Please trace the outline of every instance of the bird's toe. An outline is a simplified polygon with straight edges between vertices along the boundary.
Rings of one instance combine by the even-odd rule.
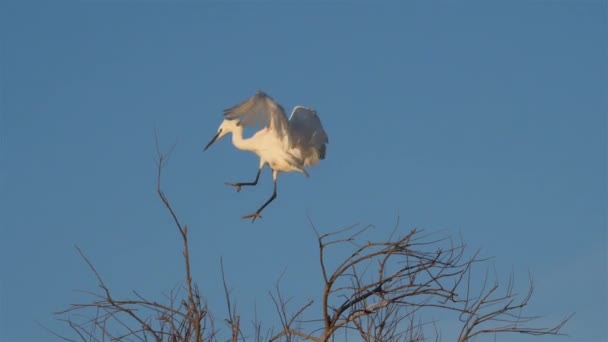
[[[237,192],[240,192],[242,188],[242,186],[240,184],[228,182],[225,182],[225,184],[231,186],[235,187]]]
[[[255,222],[256,218],[262,218],[262,217],[259,213],[255,212],[255,213],[248,214],[243,216],[242,218],[245,219],[252,218],[252,223]]]

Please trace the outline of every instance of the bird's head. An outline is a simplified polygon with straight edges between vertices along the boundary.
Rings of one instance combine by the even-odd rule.
[[[215,136],[212,139],[206,146],[204,149],[205,151],[215,142],[219,140],[229,133],[230,133],[236,130],[239,126],[239,121],[237,120],[229,120],[227,119],[222,121]]]

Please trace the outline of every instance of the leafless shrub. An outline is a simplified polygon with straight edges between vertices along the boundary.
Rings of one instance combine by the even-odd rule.
[[[185,283],[182,296],[175,290],[171,291],[162,302],[145,298],[134,291],[131,299],[119,299],[115,297],[93,265],[78,247],[78,251],[96,277],[101,291],[88,293],[94,298],[91,302],[73,305],[55,314],[69,318],[59,318],[72,329],[75,337],[70,338],[51,332],[66,341],[212,341],[225,340],[286,341],[307,340],[325,342],[354,334],[364,341],[428,341],[433,334],[436,341],[441,340],[440,331],[436,321],[430,318],[437,312],[452,313],[462,326],[459,333],[449,340],[468,341],[479,335],[515,332],[536,335],[558,335],[570,316],[551,327],[535,327],[530,324],[538,317],[524,315],[522,311],[528,304],[534,289],[531,281],[527,294],[518,300],[512,277],[501,294],[498,281],[489,282],[487,271],[485,281],[476,290],[472,275],[474,265],[487,262],[476,253],[466,256],[464,243],[415,229],[401,235],[398,220],[389,237],[375,241],[364,241],[364,236],[373,227],[356,225],[323,234],[311,223],[318,245],[318,255],[323,286],[317,297],[293,309],[289,307],[291,298],[285,298],[280,289],[280,278],[270,297],[279,317],[278,323],[266,330],[256,316],[252,323],[252,332],[245,335],[241,318],[231,300],[231,296],[226,283],[223,264],[221,265],[228,315],[225,322],[229,328],[228,336],[220,337],[214,320],[190,273],[190,264],[187,226],[182,224],[161,187],[162,170],[166,161],[157,144],[157,193],[173,220],[183,243]],[[339,262],[332,266],[326,257],[335,246],[352,246],[352,251],[343,258],[331,257]]]
[[[361,227],[353,226],[339,231],[321,234],[313,227],[318,239],[320,265],[325,285],[322,294],[322,325],[314,336],[307,335],[308,340],[327,341],[340,329],[355,330],[364,341],[391,341],[395,340],[416,341],[426,340],[426,327],[438,328],[430,321],[424,324],[425,311],[455,312],[463,324],[457,340],[461,342],[468,341],[477,335],[513,332],[540,335],[553,334],[557,335],[569,317],[549,328],[533,327],[526,325],[538,317],[524,316],[521,311],[527,306],[533,292],[532,282],[526,295],[519,300],[513,290],[513,277],[509,280],[504,293],[500,294],[498,280],[488,287],[487,279],[475,296],[472,290],[471,275],[475,264],[486,262],[476,254],[465,257],[465,243],[455,243],[449,238],[433,238],[433,234],[429,234],[413,229],[403,236],[396,236],[399,229],[398,222],[388,239],[360,244],[360,236],[372,226]],[[325,257],[330,246],[352,244],[354,252],[330,270]]]
[[[74,304],[62,311],[55,313],[59,315],[77,313],[76,317],[85,319],[76,321],[73,316],[69,318],[60,318],[76,332],[77,338],[73,339],[54,333],[57,337],[70,341],[138,341],[193,341],[200,342],[214,338],[216,331],[214,321],[207,308],[196,285],[192,280],[189,254],[188,233],[188,227],[179,221],[178,216],[161,188],[161,179],[163,167],[169,154],[165,155],[161,152],[156,138],[157,166],[157,192],[162,202],[171,216],[183,243],[183,250],[185,277],[185,296],[178,296],[178,291],[172,290],[166,298],[166,303],[150,300],[133,291],[133,299],[118,299],[114,297],[93,265],[80,249],[76,247],[81,256],[95,275],[101,291],[97,292],[87,292],[96,300],[83,304]],[[95,313],[81,314],[81,312],[91,312]]]

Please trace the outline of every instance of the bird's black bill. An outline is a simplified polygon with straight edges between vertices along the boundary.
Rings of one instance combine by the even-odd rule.
[[[218,132],[213,138],[206,146],[204,149],[205,152],[215,141],[216,141],[219,136],[221,132],[222,131],[218,131]]]

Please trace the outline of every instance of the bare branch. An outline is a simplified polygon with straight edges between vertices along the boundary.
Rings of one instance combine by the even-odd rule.
[[[183,244],[184,269],[185,273],[187,294],[185,299],[179,300],[173,292],[168,296],[169,304],[164,304],[146,299],[134,290],[135,299],[118,299],[113,296],[100,274],[78,246],[76,248],[80,256],[86,263],[95,276],[101,292],[85,292],[95,299],[88,303],[74,304],[64,310],[55,313],[56,315],[75,314],[85,310],[94,310],[94,316],[81,322],[75,322],[69,318],[60,320],[67,324],[82,341],[104,341],[108,340],[117,341],[129,340],[148,341],[188,341],[203,342],[203,331],[208,324],[212,326],[210,336],[214,336],[213,321],[207,314],[206,305],[201,305],[201,297],[191,277],[188,240],[188,230],[186,226],[182,226],[175,211],[161,188],[162,171],[169,156],[161,153],[155,131],[155,142],[157,157],[157,192],[162,202],[172,218],[180,234]],[[66,340],[70,339],[61,337]]]
[[[269,293],[278,316],[278,328],[271,325],[264,336],[256,307],[251,334],[246,334],[228,287],[222,258],[220,258],[221,274],[228,316],[225,320],[230,330],[223,338],[216,329],[214,319],[192,278],[187,226],[183,225],[161,186],[162,172],[174,146],[165,155],[161,152],[155,130],[157,178],[156,191],[181,237],[185,284],[181,288],[183,293],[173,290],[161,301],[149,300],[136,291],[132,291],[133,298],[116,298],[97,270],[77,245],[78,252],[96,278],[99,291],[82,291],[92,298],[90,302],[73,304],[55,315],[72,315],[58,320],[73,330],[75,338],[68,338],[52,332],[54,336],[66,341],[119,341],[194,342],[226,340],[239,341],[251,336],[257,341],[294,341],[299,339],[320,342],[339,340],[355,334],[365,341],[391,341],[396,340],[425,341],[433,334],[438,342],[442,337],[436,320],[431,318],[436,311],[455,315],[455,321],[462,324],[458,338],[458,342],[467,342],[482,334],[519,333],[534,335],[562,335],[561,331],[572,315],[550,327],[538,327],[533,324],[538,317],[525,314],[534,290],[534,284],[531,275],[528,291],[521,296],[516,292],[513,275],[502,286],[496,278],[491,282],[487,269],[483,281],[475,283],[473,273],[476,266],[490,260],[480,257],[480,250],[468,255],[464,241],[453,241],[450,237],[418,229],[401,230],[399,216],[386,238],[377,239],[365,238],[373,231],[376,238],[378,230],[372,225],[352,225],[322,234],[309,217],[309,222],[316,238],[322,286],[313,298],[290,310],[292,298],[283,297],[279,284],[285,272],[278,277],[274,291]],[[351,249],[340,257],[335,250],[344,251],[346,247]]]

